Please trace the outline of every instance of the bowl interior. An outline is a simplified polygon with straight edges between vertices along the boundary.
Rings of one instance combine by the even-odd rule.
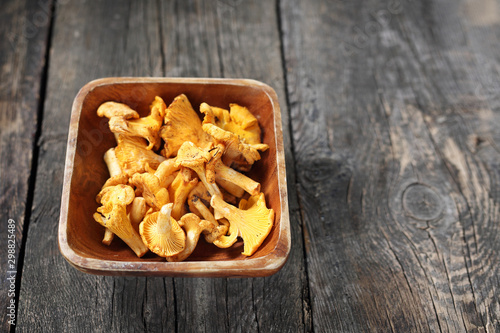
[[[269,149],[261,154],[262,159],[256,162],[248,174],[251,178],[261,183],[262,190],[265,194],[267,206],[275,211],[275,222],[270,234],[254,255],[248,258],[242,255],[243,245],[241,240],[230,248],[222,249],[207,243],[201,237],[195,252],[185,261],[249,260],[267,255],[275,249],[280,239],[281,208],[276,155],[277,151],[273,102],[268,95],[260,86],[214,82],[200,83],[158,82],[124,82],[96,86],[85,96],[81,103],[81,111],[76,142],[68,143],[76,145],[72,177],[70,181],[70,186],[67,221],[67,243],[78,255],[88,258],[133,262],[156,261],[164,261],[164,259],[150,253],[139,259],[117,236],[108,247],[101,243],[105,229],[93,220],[92,216],[98,206],[95,198],[109,175],[102,157],[105,151],[116,145],[114,137],[108,127],[108,120],[97,116],[96,111],[100,104],[107,101],[113,101],[125,103],[137,111],[143,116],[149,112],[149,106],[155,96],[161,96],[168,106],[177,95],[184,93],[190,101],[195,111],[199,112],[199,106],[202,102],[228,109],[231,102],[245,106],[258,118],[262,131],[262,141],[269,145]]]

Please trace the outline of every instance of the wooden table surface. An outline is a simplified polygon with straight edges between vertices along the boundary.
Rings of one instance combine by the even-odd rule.
[[[3,0],[0,9],[0,211],[0,259],[3,277],[0,291],[1,331],[34,332],[447,332],[500,332],[500,2],[492,0],[301,1],[297,0],[255,1],[232,0],[208,1],[141,1]],[[220,77],[257,79],[275,88],[282,109],[293,248],[283,270],[267,278],[240,279],[104,277],[85,274],[71,267],[59,253],[57,234],[67,135],[72,101],[79,89],[92,79],[114,76]]]

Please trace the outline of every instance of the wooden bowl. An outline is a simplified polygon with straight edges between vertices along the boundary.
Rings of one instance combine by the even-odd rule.
[[[247,277],[268,276],[278,271],[286,261],[291,247],[284,155],[280,109],[275,91],[270,87],[258,81],[242,79],[170,78],[132,78],[106,78],[93,81],[83,87],[74,100],[69,131],[58,238],[61,253],[73,266],[84,272],[107,275],[223,277]],[[95,197],[109,176],[103,157],[104,151],[116,145],[113,135],[108,128],[108,119],[97,117],[96,110],[100,104],[107,101],[115,101],[127,104],[144,116],[149,112],[149,105],[157,95],[163,98],[167,106],[181,92],[187,96],[197,112],[202,102],[228,109],[230,102],[246,106],[258,119],[263,132],[262,140],[271,147],[261,154],[262,159],[255,164],[248,175],[260,183],[265,196],[267,205],[275,211],[274,225],[269,235],[257,251],[250,257],[242,256],[243,246],[241,239],[229,249],[221,249],[204,241],[202,236],[195,251],[186,261],[170,263],[150,252],[140,259],[117,236],[109,247],[102,244],[104,228],[92,219],[98,206]]]

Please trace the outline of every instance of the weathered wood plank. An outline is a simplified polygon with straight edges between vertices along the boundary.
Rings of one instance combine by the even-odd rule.
[[[67,133],[72,100],[80,88],[89,81],[98,77],[113,76],[162,75],[160,42],[157,17],[157,2],[101,2],[90,5],[77,1],[66,1],[57,4],[49,69],[47,90],[41,134],[37,179],[30,228],[28,234],[20,297],[19,320],[18,329],[24,332],[54,331],[87,332],[160,331],[172,331],[175,323],[173,304],[172,280],[100,277],[84,274],[71,267],[58,252],[57,233]]]
[[[201,1],[183,2],[100,2],[89,6],[76,1],[68,1],[57,7],[41,145],[33,213],[27,241],[26,256],[20,300],[20,327],[22,331],[59,330],[88,332],[93,331],[205,331],[210,332],[239,331],[304,331],[310,326],[309,312],[302,309],[308,302],[298,208],[293,184],[290,204],[294,244],[290,260],[281,272],[269,278],[253,279],[174,279],[98,277],[83,274],[70,267],[58,253],[56,236],[65,147],[71,100],[81,86],[91,79],[106,76],[144,75],[249,77],[261,80],[273,86],[282,100],[282,112],[286,122],[287,118],[276,6],[272,3],[219,2],[215,4]],[[285,142],[290,143],[288,128],[285,124]],[[250,47],[255,50],[267,50],[248,52]]]
[[[0,30],[2,34],[0,41],[0,128],[0,214],[1,218],[0,231],[2,238],[0,242],[0,259],[2,270],[0,285],[0,331],[9,331],[9,320],[15,323],[15,311],[17,304],[10,304],[11,300],[16,301],[15,293],[16,271],[21,267],[19,263],[27,210],[29,204],[29,196],[32,162],[37,130],[39,105],[41,101],[40,95],[51,17],[51,1],[7,1],[2,4],[0,15]]]
[[[285,99],[282,64],[281,63],[278,17],[275,4],[269,2],[265,3],[236,1],[231,2],[221,1],[215,6],[209,2],[185,1],[162,9],[162,16],[173,20],[164,20],[164,54],[166,54],[166,75],[194,76],[246,77],[260,80],[273,86],[280,97],[284,122],[285,147],[290,148],[287,111]],[[177,305],[179,317],[178,328],[179,332],[196,323],[192,330],[212,332],[235,331],[251,332],[256,331],[301,331],[308,330],[309,320],[308,310],[303,311],[303,305],[308,303],[307,296],[304,292],[306,285],[304,269],[301,231],[294,186],[293,161],[288,160],[289,172],[287,177],[293,181],[289,187],[293,246],[289,261],[279,273],[269,278],[219,281],[183,279],[176,279]],[[174,15],[167,14],[174,11]],[[291,152],[287,151],[289,158]]]
[[[498,90],[498,6],[496,2],[456,1],[419,1],[365,2],[281,1],[281,8],[294,152],[297,162],[299,195],[307,232],[307,264],[311,291],[313,322],[315,331],[365,332],[370,331],[420,332],[437,331],[496,331],[500,330],[499,281],[499,231],[498,164],[499,115]]]

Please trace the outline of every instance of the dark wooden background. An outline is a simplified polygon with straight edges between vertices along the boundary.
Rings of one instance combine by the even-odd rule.
[[[500,2],[492,0],[256,1],[231,0],[209,1],[140,1],[2,0],[0,8],[0,235],[6,235],[9,218],[16,223],[16,326],[9,326],[7,314],[8,294],[7,236],[0,239],[2,331],[35,332],[398,332],[500,332]],[[280,98],[283,120],[293,247],[288,262],[280,272],[268,278],[242,279],[127,278],[86,275],[72,268],[58,252],[57,233],[67,133],[72,101],[79,89],[91,79],[110,76],[241,77],[260,80],[274,87]]]

